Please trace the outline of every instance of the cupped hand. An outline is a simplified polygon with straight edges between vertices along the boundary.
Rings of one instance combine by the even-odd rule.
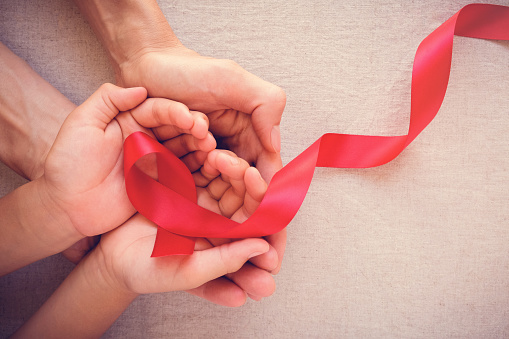
[[[256,168],[252,167],[244,160],[236,156],[233,152],[224,150],[214,150],[208,154],[207,158],[202,167],[193,173],[197,189],[198,202],[201,206],[232,219],[237,222],[242,223],[252,215],[261,202],[267,190],[267,185]],[[279,263],[277,251],[271,245],[269,250],[264,254],[251,259],[243,268],[234,274],[225,277],[242,287],[249,297],[255,300],[259,300],[272,294],[275,288],[273,280],[269,272],[277,268]],[[231,239],[208,238],[210,243],[217,246],[230,242]]]
[[[253,75],[232,61],[204,57],[182,46],[142,51],[120,66],[121,70],[117,76],[119,84],[127,86],[142,86],[146,88],[150,97],[162,97],[181,102],[191,109],[205,113],[209,117],[211,131],[220,145],[226,147],[250,163],[255,164],[266,181],[270,181],[272,177],[281,167],[279,125],[286,101],[286,97],[282,89]]]
[[[245,239],[218,246],[213,246],[204,239],[197,239],[194,254],[183,256],[171,256],[154,258],[150,257],[156,234],[156,226],[138,213],[120,227],[102,236],[101,240],[92,253],[92,258],[99,258],[98,264],[106,279],[115,286],[131,293],[142,294],[194,289],[222,276],[239,270],[247,260],[267,251],[269,247],[268,243],[261,239]]]
[[[215,150],[210,152],[199,169],[193,175],[197,184],[198,203],[202,206],[239,222],[246,220],[257,208],[267,189],[267,185],[257,170],[231,152],[222,150]],[[150,251],[153,247],[156,230],[155,226],[145,219],[135,216],[124,225],[104,236],[99,245],[99,251],[109,251],[111,259],[106,261],[117,263],[107,271],[121,272],[119,280],[124,282],[128,290],[138,293],[151,293],[159,290],[146,289],[145,277],[153,281],[159,275],[157,262],[164,261],[164,269],[174,273],[177,277],[181,273],[174,270],[175,265],[190,261],[196,255],[196,251],[227,246],[236,246],[238,242],[227,239],[197,239],[195,254],[184,260],[185,256],[176,256],[164,258],[149,258]],[[186,288],[188,292],[219,304],[229,306],[239,306],[245,303],[247,295],[256,300],[272,295],[275,289],[275,283],[272,275],[265,270],[246,262],[232,270],[228,269],[226,273],[202,284]],[[262,240],[266,245],[263,253],[273,252],[268,258],[272,258],[271,266],[277,265],[278,259],[274,249]],[[136,259],[128,257],[125,263],[117,257],[124,256],[128,252],[136,253]],[[248,260],[255,260],[261,256],[250,256]],[[203,272],[195,272],[192,277],[202,275]],[[131,269],[144,271],[130,274]],[[242,241],[254,241],[257,239],[246,239]],[[141,263],[131,266],[134,261]],[[169,286],[160,284],[156,286]],[[189,153],[185,155],[189,159]]]
[[[142,49],[127,61],[118,66],[117,79],[118,83],[124,86],[144,86],[151,97],[163,97],[184,103],[192,110],[200,111],[206,114],[210,123],[210,129],[217,141],[219,148],[227,148],[257,168],[265,180],[269,182],[274,174],[282,167],[280,155],[280,138],[279,125],[286,101],[286,96],[282,89],[253,75],[232,61],[204,57],[180,45],[169,47],[154,47]],[[279,263],[272,273],[277,273],[280,268],[286,244],[286,229],[266,238],[278,253]],[[160,140],[166,140],[165,131],[153,130]]]
[[[90,236],[106,232],[118,226],[135,213],[125,191],[123,172],[123,163],[122,146],[124,137],[122,127],[114,118],[121,112],[129,111],[134,115],[142,116],[153,125],[159,126],[169,121],[181,129],[202,133],[203,128],[194,126],[195,122],[192,115],[185,106],[165,99],[156,99],[146,100],[146,90],[140,87],[124,89],[110,84],[102,86],[88,99],[71,113],[64,123],[46,159],[42,180],[51,205],[59,212],[66,214],[70,222],[81,235]]]

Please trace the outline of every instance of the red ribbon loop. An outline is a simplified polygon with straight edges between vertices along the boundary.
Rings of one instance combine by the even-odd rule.
[[[182,162],[162,145],[144,133],[138,132],[129,136],[124,143],[126,191],[133,205],[139,212],[159,226],[152,257],[176,254],[192,254],[194,247],[194,237],[236,238],[259,237],[276,233],[288,225],[300,208],[312,179],[315,167],[354,168],[365,168],[383,165],[398,156],[436,116],[446,93],[450,70],[454,35],[486,39],[509,40],[509,7],[483,4],[471,4],[463,8],[423,40],[417,50],[413,65],[411,96],[411,114],[408,134],[401,136],[371,136],[328,133],[324,135],[278,172],[273,178],[259,207],[249,219],[240,224],[196,205],[196,188],[191,174]],[[135,162],[147,154],[156,154],[159,180],[154,180],[137,168]]]

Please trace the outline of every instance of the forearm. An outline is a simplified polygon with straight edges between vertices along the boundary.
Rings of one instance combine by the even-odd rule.
[[[136,297],[136,294],[119,289],[112,280],[108,279],[108,274],[104,273],[105,268],[100,250],[95,249],[76,267],[55,292],[37,312],[14,334],[12,338],[44,337],[53,338],[87,338],[100,337],[113,323]]]
[[[0,43],[0,95],[0,160],[23,177],[33,180],[42,175],[44,160],[63,122],[69,113],[75,108],[74,104],[41,77],[24,61],[11,52],[7,47]]]
[[[0,199],[0,214],[2,218],[0,229],[0,259],[0,276],[7,274],[26,265],[46,257],[60,252],[73,244],[83,237],[74,228],[65,214],[55,208],[42,187],[42,179],[38,179],[22,186]]]
[[[139,54],[154,48],[174,46],[181,46],[180,42],[175,35],[155,0],[122,0],[114,1],[92,0],[74,0],[82,13],[107,51],[117,75],[120,71],[120,65],[134,58]]]

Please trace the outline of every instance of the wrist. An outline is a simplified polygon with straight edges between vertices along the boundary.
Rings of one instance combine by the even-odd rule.
[[[51,195],[44,174],[40,177],[26,185],[31,185],[33,203],[31,205],[30,210],[37,210],[40,212],[25,217],[24,224],[34,224],[37,220],[30,220],[36,215],[44,216],[40,225],[38,228],[41,240],[54,246],[57,244],[57,253],[69,247],[86,236],[77,231],[67,213]]]
[[[132,87],[141,86],[147,88],[149,92],[149,96],[155,96],[151,91],[151,82],[154,81],[154,77],[161,73],[161,69],[158,68],[161,64],[172,63],[176,65],[185,60],[189,60],[189,58],[199,56],[198,53],[181,45],[160,45],[156,46],[146,47],[141,49],[129,59],[118,66],[115,72],[116,82],[118,86],[125,87]],[[146,84],[148,78],[150,82]]]
[[[136,295],[119,290],[107,280],[103,274],[100,258],[96,257],[97,253],[95,249],[79,263],[53,294],[29,320],[14,334],[13,338],[41,337],[64,338],[70,337],[89,338],[99,338],[115,321],[136,297]]]
[[[23,177],[32,180],[42,175],[44,160],[66,116],[74,109],[75,105],[42,78],[24,61],[11,52],[7,47],[0,43],[0,76],[3,80],[0,84],[0,105],[2,109],[0,113],[0,160]]]
[[[80,265],[83,265],[83,274],[93,287],[107,293],[109,297],[125,303],[130,303],[140,294],[132,291],[127,287],[121,276],[115,272],[114,262],[116,261],[108,257],[104,251],[101,242],[100,242],[85,258]]]
[[[0,208],[0,215],[2,215],[2,226],[0,230],[0,237],[3,241],[0,245],[0,257],[9,259],[0,263],[0,275],[4,275],[38,260],[63,251],[83,237],[74,228],[65,214],[52,206],[53,204],[44,191],[42,180],[38,179],[18,188],[1,199]]]
[[[77,4],[106,50],[109,56],[116,75],[118,76],[121,65],[152,49],[181,46],[182,44],[175,35],[155,0],[122,0],[114,1],[92,0],[74,0]]]

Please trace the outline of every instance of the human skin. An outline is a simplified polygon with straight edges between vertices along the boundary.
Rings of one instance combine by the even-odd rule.
[[[163,97],[184,103],[192,110],[196,110],[207,114],[210,124],[210,129],[220,146],[227,148],[257,168],[267,183],[282,166],[280,155],[280,138],[279,125],[286,101],[286,96],[282,89],[257,77],[241,68],[238,64],[230,60],[221,60],[202,56],[184,46],[175,35],[155,0],[140,1],[136,0],[103,1],[98,0],[74,0],[107,51],[119,85],[124,86],[143,86],[151,97]],[[266,237],[272,248],[268,253],[250,261],[254,264],[275,274],[280,270],[286,243],[286,229],[276,234]],[[274,255],[277,257],[278,265],[272,265]],[[162,140],[166,136],[155,134]]]
[[[247,260],[267,252],[270,248],[268,243],[261,239],[246,239],[228,242],[216,247],[204,238],[197,239],[194,254],[186,256],[172,256],[151,258],[150,254],[156,235],[156,225],[137,213],[121,226],[103,235],[99,243],[77,266],[54,293],[30,319],[13,334],[12,338],[39,337],[66,337],[81,338],[100,337],[139,294],[198,289],[224,276],[230,276],[234,281],[236,272],[244,267]],[[218,150],[209,153],[200,170],[196,175],[201,187],[209,192],[204,197],[212,209],[216,208],[225,215],[232,214],[232,219],[241,222],[248,218],[262,200],[267,188],[266,184],[257,170],[231,152]],[[125,114],[120,119],[132,119]]]
[[[43,175],[46,157],[64,120],[77,107],[69,100],[32,70],[29,65],[11,52],[4,45],[0,44],[0,64],[6,67],[0,67],[0,73],[4,80],[1,84],[4,90],[0,91],[0,127],[4,131],[0,135],[0,152],[1,160],[27,179],[37,179]],[[230,306],[238,306],[244,303],[247,295],[256,300],[272,294],[274,290],[274,281],[264,271],[248,264],[236,272],[209,282],[188,292],[218,304]],[[200,147],[195,142],[197,138],[191,139],[187,138],[193,133],[203,138],[208,126],[206,117],[196,112],[191,112],[196,122],[195,131],[176,128],[173,124],[158,128],[158,120],[171,124],[172,120],[141,114],[145,111],[135,110],[128,114],[122,113],[116,117],[127,134],[140,129],[150,134],[150,129],[142,129],[138,123],[128,118],[134,114],[139,121],[157,133],[166,135],[168,139],[165,143],[174,153],[186,159],[185,154],[202,154],[195,169],[199,168],[205,159],[204,152],[194,152]],[[24,246],[16,247],[23,255],[21,261],[14,265],[15,255],[9,250],[5,249],[6,256],[12,258],[11,267],[1,270],[4,274],[48,255],[65,250],[66,256],[76,262],[94,245],[93,237],[81,238],[79,242],[82,246],[67,247],[77,240],[76,236],[65,238],[65,232],[59,232],[59,237],[45,237],[55,230],[45,229],[46,225],[55,225],[54,219],[35,218],[38,223],[40,234],[28,232],[34,243],[48,243],[44,248],[33,251],[23,251]],[[11,244],[24,243],[33,250],[38,247],[28,246],[30,238],[23,234],[15,241],[6,241]],[[162,102],[151,98],[146,106],[152,112],[159,112],[163,109],[151,109],[150,102]],[[29,215],[35,215],[37,204],[32,202]],[[179,135],[184,135],[188,141],[183,143],[177,139]],[[276,259],[273,255],[271,266],[277,265]],[[23,201],[28,202],[36,196],[30,196]],[[178,102],[171,105],[179,106]]]

